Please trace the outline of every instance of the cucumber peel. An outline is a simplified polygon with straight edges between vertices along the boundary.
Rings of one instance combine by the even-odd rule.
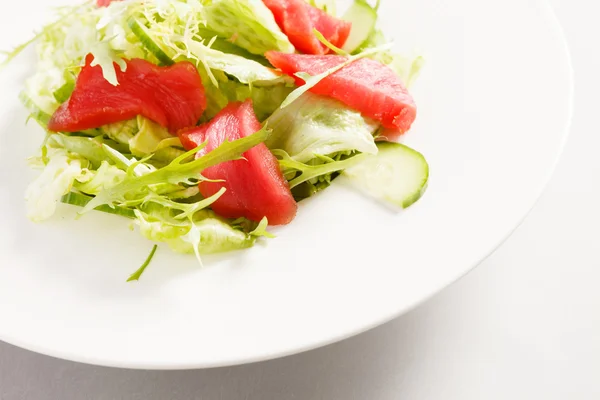
[[[174,64],[174,61],[167,54],[150,36],[147,32],[145,28],[138,20],[134,18],[129,18],[128,24],[130,28],[134,35],[138,38],[145,48],[157,58],[159,62],[163,65],[169,66]]]
[[[397,143],[382,142],[378,144],[379,151],[377,155],[366,155],[365,159],[359,164],[346,169],[342,174],[351,185],[368,195],[404,209],[408,208],[419,200],[426,191],[429,178],[429,165],[422,154],[404,145]]]

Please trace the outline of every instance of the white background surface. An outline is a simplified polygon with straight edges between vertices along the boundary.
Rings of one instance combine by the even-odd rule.
[[[126,371],[86,366],[52,359],[0,344],[0,399],[236,399],[262,400],[443,399],[600,399],[600,246],[600,128],[598,123],[600,80],[600,27],[597,23],[600,3],[590,0],[552,0],[565,31],[572,51],[576,82],[575,113],[571,137],[555,176],[542,199],[525,223],[500,250],[470,275],[416,310],[390,324],[348,341],[302,355],[260,364],[206,371],[168,372]],[[548,82],[548,95],[552,94],[552,82]]]

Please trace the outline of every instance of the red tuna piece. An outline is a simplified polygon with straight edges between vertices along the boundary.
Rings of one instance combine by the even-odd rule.
[[[288,37],[291,43],[300,51],[307,54],[327,54],[330,50],[318,40],[315,35],[313,29],[317,29],[331,43],[337,47],[342,47],[348,38],[351,30],[352,24],[334,17],[302,0],[263,0],[264,4],[271,10],[277,23],[282,30]]]
[[[384,127],[398,130],[403,133],[409,130],[416,118],[417,110],[414,100],[399,77],[391,68],[373,59],[364,58],[358,60],[325,78],[310,90],[314,93],[331,97],[342,102],[366,116],[381,122]],[[304,72],[314,76],[326,71],[345,62],[346,57],[333,55],[323,56],[288,54],[272,51],[267,52],[266,56],[273,66],[294,77],[298,85],[303,85],[305,81],[293,75],[298,72]]]
[[[227,191],[211,207],[218,215],[228,218],[237,218],[244,217],[254,221],[260,221],[266,216],[271,225],[284,225],[289,223],[295,218],[297,211],[297,204],[293,197],[288,184],[281,172],[278,161],[265,145],[262,143],[244,153],[244,158],[219,164],[203,171],[202,175],[211,180],[223,180],[223,182],[202,182],[199,186],[201,194],[206,198],[215,194],[224,187]],[[206,141],[206,147],[198,152],[197,158],[219,147],[225,140],[233,141],[250,135],[260,130],[261,126],[254,113],[252,103],[249,99],[246,103],[232,102],[208,123],[179,133],[183,146],[190,151]]]
[[[112,1],[121,1],[119,0],[97,0],[96,4],[97,4],[98,7],[106,7],[110,5]]]
[[[167,128],[174,135],[181,129],[196,125],[206,107],[206,99],[201,78],[195,66],[188,62],[182,62],[166,67],[160,67],[141,59],[134,59],[127,61],[127,68],[125,72],[115,65],[119,86],[114,86],[104,79],[101,66],[91,66],[93,55],[87,55],[86,64],[79,75],[72,96],[53,114],[47,129],[57,132],[73,132],[96,128],[112,123],[129,120],[140,114]]]

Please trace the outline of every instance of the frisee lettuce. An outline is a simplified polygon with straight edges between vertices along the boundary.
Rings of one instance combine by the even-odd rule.
[[[336,160],[330,157],[324,156],[317,156],[323,162],[319,164],[309,164],[300,162],[295,160],[283,150],[272,150],[273,154],[278,158],[280,166],[283,172],[289,179],[290,186],[292,189],[304,183],[320,177],[344,170],[360,163],[369,155],[367,154],[357,154],[342,160]]]
[[[266,230],[269,222],[265,219],[258,224],[246,220],[245,227],[217,216],[213,211],[203,210],[197,213],[192,220],[175,220],[169,214],[168,209],[158,207],[145,211],[135,210],[137,217],[136,222],[142,235],[152,241],[166,243],[174,251],[186,254],[195,254],[201,264],[201,255],[225,252],[244,249],[252,247],[260,237],[273,238]]]
[[[268,130],[264,128],[249,136],[232,142],[226,141],[221,146],[205,155],[190,162],[185,162],[191,157],[198,153],[206,144],[199,147],[178,157],[165,167],[141,176],[136,176],[133,172],[135,164],[129,167],[127,178],[119,184],[100,193],[83,209],[83,213],[88,212],[101,205],[117,205],[128,202],[127,196],[134,194],[138,196],[147,196],[152,186],[159,184],[184,184],[193,185],[204,179],[200,173],[205,169],[223,162],[234,160],[240,158],[244,152],[266,140],[268,136]]]

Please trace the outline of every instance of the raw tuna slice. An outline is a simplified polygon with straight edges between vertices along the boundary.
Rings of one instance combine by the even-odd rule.
[[[97,0],[96,4],[97,4],[98,7],[106,7],[110,5],[112,1],[121,1],[119,0]]]
[[[159,67],[141,59],[134,59],[127,61],[127,70],[123,72],[116,66],[119,85],[115,86],[105,80],[100,66],[92,67],[93,55],[88,55],[86,63],[78,77],[74,91],[68,101],[61,105],[51,118],[48,126],[49,130],[57,132],[73,132],[96,128],[112,123],[128,120],[141,115],[169,129],[172,134],[176,134],[178,130],[196,125],[206,107],[206,99],[201,79],[195,66],[188,62],[183,62],[167,67]]]
[[[202,182],[199,186],[202,195],[206,197],[212,196],[224,187],[227,189],[223,196],[211,206],[218,215],[228,218],[237,218],[244,217],[254,221],[259,221],[267,217],[271,225],[282,225],[290,223],[295,217],[297,210],[297,204],[292,195],[288,183],[283,177],[277,160],[263,143],[244,153],[244,159],[232,161],[220,164],[203,171],[204,176],[212,180],[223,180],[223,182]],[[231,103],[210,122],[196,128],[180,132],[179,136],[185,148],[190,150],[207,141],[207,146],[198,153],[199,157],[217,148],[226,140],[232,141],[257,132],[262,128],[254,113],[251,100],[244,103]]]
[[[402,133],[408,131],[416,118],[417,110],[413,99],[396,73],[389,67],[375,60],[364,58],[358,60],[336,72],[321,81],[310,90],[314,93],[331,97],[342,102],[366,116],[381,122],[384,127],[398,130]],[[289,75],[295,77],[298,85],[303,85],[304,81],[293,75],[298,72],[304,72],[314,76],[324,72],[346,61],[345,57],[332,55],[324,56],[289,54],[271,51],[267,52],[266,56],[272,65]]]
[[[310,5],[303,0],[263,0],[264,4],[271,10],[277,23],[282,30],[288,37],[291,43],[301,52],[308,54],[327,54],[330,50],[320,42],[316,37],[313,30],[316,28],[330,42],[338,47],[342,47],[345,43],[351,31],[351,23],[336,18],[317,8]]]

